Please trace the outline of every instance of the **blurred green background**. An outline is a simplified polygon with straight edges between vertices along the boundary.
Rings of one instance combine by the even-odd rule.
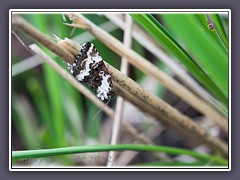
[[[107,122],[110,121],[104,113],[100,113],[93,121],[92,119],[99,110],[95,105],[86,98],[50,67],[46,64],[41,64],[32,68],[30,63],[32,55],[25,49],[12,33],[12,128],[12,150],[24,150],[52,148],[103,143],[109,143],[112,128],[111,124],[103,125]],[[85,31],[66,26],[62,23],[72,23],[61,14],[21,14],[25,19],[36,27],[42,32],[53,38],[53,33],[61,38],[66,37],[73,38],[82,45],[85,39],[94,43],[104,60],[118,69],[120,65],[120,57],[113,52],[101,42],[92,38]],[[194,31],[194,20],[186,18],[186,21],[193,21],[193,24],[184,25],[184,18],[177,19],[169,15],[153,15],[171,34],[177,40],[186,48],[188,53],[197,60],[206,58],[206,55],[213,57],[206,47],[199,51],[199,46],[194,42],[193,37],[189,37],[186,28],[190,31]],[[166,66],[134,40],[133,41],[132,48],[141,55],[148,59],[157,66],[167,73],[172,74]],[[167,91],[158,83],[151,80],[154,83],[153,92],[167,101],[174,106],[179,106],[180,100]],[[145,75],[137,69],[131,66],[129,76],[136,81],[144,86],[149,77]],[[107,18],[101,15],[86,14],[86,17],[99,26],[110,22]],[[109,24],[109,33],[121,41],[123,38],[123,31],[113,25]],[[17,29],[13,29],[26,44],[36,43],[32,39],[27,36]],[[227,99],[226,94],[224,89],[223,93],[216,94],[216,98],[226,106]],[[187,106],[188,110],[183,113],[195,118],[202,115]],[[66,68],[62,60],[43,47],[41,47],[63,67]],[[227,47],[216,40],[214,42],[218,47],[217,51],[223,52],[227,51]],[[226,84],[228,93],[228,77],[225,77],[225,72],[221,74],[225,79],[218,83],[225,88]],[[152,123],[143,123],[136,126],[140,129],[151,129]],[[176,140],[175,146],[184,147],[188,147],[180,140]],[[114,109],[116,97],[114,97],[108,105]],[[221,17],[225,26],[228,25],[228,17]],[[20,72],[22,67],[16,65],[23,62],[27,62],[21,65],[28,70]],[[209,61],[201,66],[202,68],[212,66]],[[146,155],[142,154],[143,160],[139,159],[135,162],[145,162]],[[181,109],[186,106],[183,102],[181,106],[175,108]],[[164,141],[165,145],[173,145],[166,140]],[[199,20],[204,23],[204,18],[199,16]],[[165,51],[174,56],[174,52]],[[216,63],[212,69],[219,67]],[[149,32],[153,37],[155,32]],[[224,65],[220,64],[219,66],[224,66],[228,63],[224,62]],[[199,32],[192,32],[193,36]],[[143,115],[138,118],[147,118]],[[217,80],[221,79],[221,75]],[[68,162],[64,164],[72,164]],[[223,67],[224,70],[228,67]],[[216,74],[220,73],[217,70]]]

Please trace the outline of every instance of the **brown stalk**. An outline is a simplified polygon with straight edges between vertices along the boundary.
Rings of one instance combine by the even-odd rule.
[[[48,64],[58,73],[64,78],[78,90],[85,96],[90,100],[100,109],[102,109],[112,120],[114,117],[114,111],[110,108],[107,106],[87,89],[85,86],[80,83],[70,74],[65,70],[58,64],[41,50],[37,45],[33,44],[28,47],[39,57],[39,58]],[[136,140],[145,144],[154,144],[151,140],[143,134],[139,134],[135,128],[130,124],[129,123],[124,121],[122,124],[123,128],[127,130],[127,132],[133,136]]]
[[[228,131],[228,121],[217,111],[210,105],[197,96],[195,95],[182,85],[166,74],[148,61],[138,54],[124,45],[118,40],[103,30],[98,27],[82,15],[77,13],[67,13],[68,17],[76,24],[69,24],[67,25],[87,30],[91,33],[98,39],[119,55],[126,58],[128,62],[137,67],[147,74],[149,74],[156,78],[160,82],[167,88],[171,91],[177,95],[197,110],[207,116],[211,117],[223,130]]]
[[[36,28],[30,24],[24,19],[17,15],[13,15],[12,19],[12,23],[23,31],[28,35],[45,46],[54,53],[60,57],[72,63],[74,58],[73,54],[61,47],[54,41],[50,39],[50,37],[46,35],[41,32]],[[46,60],[48,64],[49,64],[62,76],[67,80],[77,89],[84,95],[92,101],[98,108],[102,109],[104,106],[103,110],[112,120],[114,116],[114,111],[108,107],[109,106],[104,107],[105,104],[97,98],[86,88],[75,79],[66,71],[59,66],[55,61],[48,59],[50,58],[43,54],[41,54],[42,58]],[[130,124],[126,122],[122,123],[124,130],[125,128],[128,132],[128,133],[135,137],[136,140],[145,144],[154,144],[151,139],[150,139],[143,134],[139,134],[135,128]]]
[[[63,48],[59,47],[60,48],[56,48],[56,42],[54,41],[48,36],[39,31],[39,30],[30,24],[24,19],[17,15],[13,14],[12,17],[12,23],[15,27],[16,26],[22,30],[28,35],[32,37],[37,41],[48,48],[50,50],[54,53],[63,58],[63,59],[70,60],[74,58],[75,57]]]
[[[210,147],[218,150],[226,156],[228,155],[228,145],[220,139],[216,137],[212,137],[210,134],[189,118],[183,115],[166,103],[160,99],[153,95],[147,92],[143,89],[134,81],[124,75],[116,69],[110,65],[106,64],[107,68],[113,79],[117,94],[122,96],[123,98],[128,100],[144,111],[150,114],[155,117],[159,120],[161,120],[166,123],[173,126],[173,127],[182,129],[194,138],[206,144]],[[56,44],[50,44],[53,45],[52,49],[55,49],[55,53],[59,52],[61,48]],[[40,32],[37,39],[41,39],[42,35]],[[63,58],[67,55],[61,56],[62,55],[56,54]],[[44,43],[48,49],[48,43]],[[71,63],[73,60],[66,59]],[[32,27],[31,30],[35,31]],[[36,39],[33,35],[32,38]],[[33,32],[29,34],[34,34]]]
[[[161,61],[168,66],[168,67],[184,84],[185,85],[212,106],[216,109],[212,100],[213,99],[208,92],[204,89],[189,75],[188,74],[185,69],[176,62],[176,60],[171,57],[166,53],[163,50],[157,42],[145,31],[136,24],[134,23],[133,25],[132,36],[145,48],[154,55]],[[119,14],[111,14],[105,13],[107,14],[104,14],[108,19],[119,27],[119,28],[124,29],[124,22],[123,17]]]
[[[117,72],[118,71],[109,65],[107,65],[108,69],[114,80],[114,84],[117,90],[117,94],[124,97],[127,100],[131,102],[142,110],[150,114],[155,117],[160,121],[173,127],[178,130],[182,131],[186,133],[199,142],[203,142],[207,144],[214,149],[218,149],[226,155],[228,154],[228,148],[227,144],[220,139],[216,137],[212,137],[209,133],[189,118],[183,115],[179,112],[163,101],[159,99],[145,91],[140,87],[132,80]],[[126,87],[126,89],[120,88],[122,87]]]

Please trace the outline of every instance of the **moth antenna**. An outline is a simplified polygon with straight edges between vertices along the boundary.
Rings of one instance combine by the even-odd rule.
[[[111,99],[111,96],[105,105],[104,103],[104,105],[95,115],[92,120],[94,120],[101,111],[107,106]]]

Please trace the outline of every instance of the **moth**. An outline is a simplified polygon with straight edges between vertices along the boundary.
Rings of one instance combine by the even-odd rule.
[[[76,42],[66,38],[63,40],[58,40],[59,45],[61,45],[73,54],[74,54],[75,58],[75,59],[72,65],[68,62],[64,60],[64,62],[66,65],[71,74],[80,82],[84,82],[88,84],[91,88],[95,90],[96,94],[97,97],[104,101],[110,100],[111,96],[115,94],[113,87],[112,80],[111,76],[108,71],[101,56],[94,45],[93,44],[89,42],[85,43],[80,47]]]

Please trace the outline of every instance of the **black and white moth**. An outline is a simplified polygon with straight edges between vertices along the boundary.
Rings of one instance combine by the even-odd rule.
[[[73,41],[66,38],[64,39],[66,40],[61,40],[62,42],[58,45],[64,44],[64,48],[68,47],[67,50],[70,51],[72,50],[73,55],[74,53],[75,59],[72,65],[68,62],[64,60],[64,62],[67,66],[67,67],[70,72],[78,81],[87,83],[90,87],[96,91],[96,93],[97,97],[101,99],[103,101],[110,100],[111,97],[114,93],[111,76],[110,75],[104,63],[102,58],[97,50],[93,44],[88,42],[84,44],[80,47],[75,44],[77,43]],[[60,42],[59,39],[58,42]]]

